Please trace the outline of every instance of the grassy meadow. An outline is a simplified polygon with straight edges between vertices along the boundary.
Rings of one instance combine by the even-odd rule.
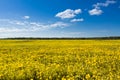
[[[120,40],[0,40],[0,80],[120,80]]]

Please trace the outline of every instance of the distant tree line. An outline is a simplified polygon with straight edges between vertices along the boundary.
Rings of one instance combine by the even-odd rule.
[[[1,38],[1,40],[113,40],[120,39],[120,36],[111,36],[109,37],[62,37],[60,38],[56,37],[48,38],[36,37],[38,38],[30,37],[22,37],[8,38]]]

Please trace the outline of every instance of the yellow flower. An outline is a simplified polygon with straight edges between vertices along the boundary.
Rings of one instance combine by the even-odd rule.
[[[64,77],[62,77],[62,80],[68,80]]]
[[[85,78],[88,79],[90,78],[90,74],[86,74]]]
[[[0,80],[2,77],[2,75],[0,75]]]
[[[74,77],[70,77],[66,80],[74,80]]]

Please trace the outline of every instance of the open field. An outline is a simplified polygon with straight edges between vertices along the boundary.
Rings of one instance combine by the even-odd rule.
[[[120,80],[120,40],[0,40],[0,80]]]

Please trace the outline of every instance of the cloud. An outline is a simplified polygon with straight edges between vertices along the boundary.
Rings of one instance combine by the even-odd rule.
[[[25,25],[25,22],[23,22],[15,20],[12,20],[7,22],[10,24],[17,25],[23,26],[21,25]]]
[[[115,4],[117,2],[113,0],[108,0],[104,3],[99,3],[92,5],[96,8],[105,7],[107,7],[111,4]]]
[[[89,10],[89,14],[92,15],[100,15],[104,12],[102,10],[95,8],[96,9]]]
[[[59,27],[63,28],[69,25],[63,22],[57,22],[48,26],[50,26],[50,27],[54,28]]]
[[[67,26],[69,26],[69,24],[67,23],[61,22],[57,22],[49,24],[45,24],[38,22],[32,22],[24,21],[12,20],[4,19],[0,19],[0,25],[1,23],[0,28],[0,32],[26,32],[35,31],[46,30],[55,28],[59,27],[57,28],[63,28]]]
[[[64,34],[75,35],[79,35],[85,32],[70,32],[64,33],[63,31]]]
[[[22,18],[26,19],[30,19],[30,16],[25,16]]]
[[[82,18],[78,19],[73,19],[69,22],[81,22],[85,20]]]
[[[90,15],[100,15],[104,12],[101,10],[101,7],[107,7],[111,4],[115,4],[117,2],[113,0],[108,0],[104,3],[98,3],[93,5],[94,8],[93,9],[88,11]]]
[[[25,32],[29,30],[25,29],[20,29],[12,27],[13,28],[2,28],[4,27],[0,28],[0,32],[3,32],[1,33],[6,32],[24,32],[25,30]]]
[[[73,11],[75,12],[73,13],[78,14],[82,12],[82,10],[81,9],[77,9]]]
[[[71,9],[66,9],[65,11],[57,13],[55,17],[58,17],[62,19],[70,18],[74,18],[76,15],[81,13],[83,11],[80,9],[73,10]]]

